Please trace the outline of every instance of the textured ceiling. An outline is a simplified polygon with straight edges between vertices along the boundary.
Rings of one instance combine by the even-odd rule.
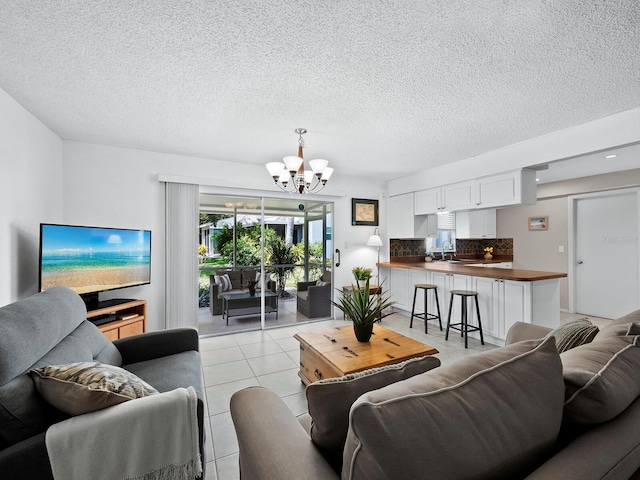
[[[358,0],[140,1],[51,0],[21,1],[0,0],[0,86],[63,138],[111,145],[261,164],[296,152],[295,127],[308,128],[306,158],[328,158],[338,174],[367,173],[372,179],[392,179],[640,106],[640,2],[636,0],[428,0],[366,1]]]

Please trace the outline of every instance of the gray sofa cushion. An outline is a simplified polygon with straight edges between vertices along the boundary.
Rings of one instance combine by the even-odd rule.
[[[595,424],[610,420],[626,409],[640,394],[640,352],[638,336],[615,336],[578,347],[562,354],[563,374],[566,387],[566,396],[564,420],[580,424]]]
[[[195,351],[186,351],[150,360],[124,365],[123,368],[134,374],[152,386],[160,392],[166,392],[181,387],[186,388],[191,385],[196,391],[198,398],[204,398],[203,386],[201,376],[201,370],[193,367],[200,364],[200,359],[199,352]]]
[[[617,319],[612,320],[609,324],[601,329],[594,339],[594,341],[599,341],[611,337],[627,335],[629,324],[634,323],[640,323],[640,309],[629,313]]]
[[[564,394],[561,364],[553,336],[540,340],[520,342],[471,357],[365,394],[353,404],[350,414],[350,426],[344,453],[342,479],[426,478],[452,480],[466,478],[522,478],[549,455],[560,429]]]
[[[306,387],[306,394],[309,413],[312,418],[310,432],[311,438],[332,465],[336,471],[340,471],[342,459],[342,454],[349,425],[349,411],[354,401],[362,394],[427,371],[440,366],[440,361],[437,357],[426,356],[383,367],[371,369],[337,378],[330,378],[312,383]]]

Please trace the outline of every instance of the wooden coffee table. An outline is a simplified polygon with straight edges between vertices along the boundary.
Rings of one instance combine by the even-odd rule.
[[[300,343],[300,368],[299,375],[304,385],[326,378],[338,377],[368,369],[398,363],[411,358],[439,353],[437,349],[375,324],[370,342],[359,342],[355,337],[352,323],[341,327],[296,334],[294,336]]]

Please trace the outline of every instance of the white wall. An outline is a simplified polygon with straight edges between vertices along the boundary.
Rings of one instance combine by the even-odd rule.
[[[567,198],[572,195],[640,186],[640,169],[623,171],[539,185],[536,205],[497,209],[497,237],[502,238],[514,238],[514,268],[568,273],[568,264],[569,252],[572,247],[568,242],[568,215],[569,204]],[[549,216],[549,229],[545,231],[528,231],[528,220],[529,216]],[[560,308],[568,311],[568,283],[570,279],[560,279]],[[559,252],[559,246],[564,246],[564,252]]]
[[[63,163],[61,139],[7,94],[4,90],[0,89],[0,307],[37,292],[38,278],[39,223],[44,222],[56,223],[62,221]]]
[[[503,172],[542,164],[624,145],[640,142],[640,108],[636,108],[576,126],[531,139],[472,157],[433,168],[388,182],[389,195],[396,195],[490,175]]]
[[[237,194],[247,194],[247,189],[263,189],[273,193],[277,191],[265,167],[207,159],[74,142],[64,142],[64,223],[113,227],[150,229],[152,233],[152,276],[151,285],[105,293],[104,298],[124,297],[146,299],[148,303],[148,330],[156,330],[165,328],[164,291],[165,221],[164,184],[158,181],[158,175],[181,176],[206,185],[221,185],[227,195],[229,187],[237,189]],[[374,227],[351,227],[351,197],[381,199],[381,186],[376,183],[341,177],[339,168],[331,178],[329,193],[338,194],[326,199],[335,202],[334,229],[334,247],[342,251],[340,268],[335,269],[336,286],[351,283],[351,267],[357,265],[375,265],[376,251],[365,244]],[[208,191],[215,191],[215,187],[207,187]],[[381,202],[381,213],[386,210]],[[380,217],[381,224],[387,221]],[[254,195],[261,191],[253,190]]]

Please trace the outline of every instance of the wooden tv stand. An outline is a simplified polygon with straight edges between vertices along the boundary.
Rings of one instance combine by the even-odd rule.
[[[104,315],[116,315],[117,320],[97,326],[110,341],[146,332],[146,300],[133,300],[125,303],[89,311],[87,313],[87,320]]]

